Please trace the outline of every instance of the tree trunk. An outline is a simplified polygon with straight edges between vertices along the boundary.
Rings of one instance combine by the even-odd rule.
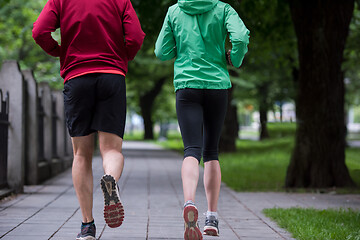
[[[312,1],[296,0],[290,0],[290,9],[298,41],[299,63],[300,63],[298,89],[296,105],[297,123],[296,142],[286,176],[286,187],[304,187],[317,188],[353,186],[354,182],[351,179],[345,163],[344,116],[344,84],[341,69],[341,64],[343,60],[343,52],[354,7],[354,0],[335,1],[317,0]]]
[[[280,119],[281,124],[283,121],[283,103],[281,100],[279,105]]]
[[[165,82],[167,78],[163,77],[158,80],[150,91],[146,92],[144,95],[140,96],[140,102],[141,114],[143,118],[144,126],[144,139],[154,139],[153,127],[154,123],[152,119],[153,107],[154,102],[156,98],[161,91],[162,87]]]
[[[269,134],[267,128],[267,116],[269,105],[267,101],[269,89],[269,84],[267,83],[262,83],[262,85],[258,87],[259,95],[259,104],[260,124],[260,140],[263,140],[269,138]]]
[[[234,84],[233,87],[228,90],[228,100],[227,111],[220,139],[219,146],[219,151],[222,152],[235,152],[236,150],[236,140],[238,139],[239,125],[237,114],[237,108],[236,104],[233,103],[233,96]]]

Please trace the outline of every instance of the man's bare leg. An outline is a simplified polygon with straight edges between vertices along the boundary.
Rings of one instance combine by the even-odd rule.
[[[99,138],[100,151],[102,156],[103,161],[103,165],[104,171],[106,175],[110,175],[114,177],[115,181],[118,181],[120,178],[123,170],[124,164],[124,158],[122,152],[122,145],[123,139],[118,136],[114,134],[110,133],[102,132],[98,132]]]
[[[83,218],[83,223],[91,222],[93,219],[92,213],[93,203],[93,183],[92,162],[92,158],[94,147],[94,134],[91,134],[87,136],[77,137],[73,137],[72,140],[74,156],[73,164],[72,169],[72,173],[73,183],[80,206]]]
[[[102,156],[103,162],[103,166],[105,174],[101,180],[101,187],[103,191],[104,197],[104,217],[105,221],[109,227],[114,228],[118,227],[122,224],[124,217],[124,208],[121,202],[117,184],[117,182],[120,178],[123,170],[124,164],[124,158],[122,154],[122,138],[114,134],[110,133],[103,132],[99,132],[99,139],[100,151]]]

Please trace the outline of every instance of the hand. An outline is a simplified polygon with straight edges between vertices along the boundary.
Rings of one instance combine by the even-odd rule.
[[[229,65],[233,66],[231,59],[231,50],[228,50],[226,53],[226,58]]]

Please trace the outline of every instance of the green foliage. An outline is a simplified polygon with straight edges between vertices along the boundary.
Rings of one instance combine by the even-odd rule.
[[[354,12],[352,20],[350,24],[350,30],[345,49],[344,54],[344,58],[345,60],[343,64],[343,69],[345,72],[345,76],[347,79],[345,80],[346,88],[346,100],[349,105],[354,105],[352,104],[359,105],[360,103],[360,70],[359,66],[360,58],[360,46],[359,42],[360,36],[360,12],[359,3],[357,3]]]
[[[240,16],[250,31],[250,38],[249,51],[245,57],[243,65],[240,70],[232,68],[230,69],[238,73],[238,77],[231,76],[231,79],[235,86],[234,97],[237,101],[241,101],[246,105],[253,105],[257,111],[261,106],[271,110],[276,102],[282,102],[294,100],[295,95],[295,89],[293,72],[298,68],[296,44],[296,37],[294,31],[287,1],[283,0],[258,1],[246,0],[239,0],[235,1],[228,0],[227,2],[233,6]],[[259,91],[265,87],[266,91]]]
[[[296,128],[296,123],[268,123],[268,129],[270,137],[271,138],[294,137],[295,136]]]
[[[58,59],[47,55],[39,46],[37,46],[32,37],[32,27],[46,2],[46,0],[35,0],[31,1],[15,0],[1,2],[0,15],[0,65],[4,60],[13,59],[18,61],[22,69],[33,69],[35,77],[38,81],[47,81],[55,88],[62,87],[62,81],[59,75],[59,66]],[[58,33],[53,36],[58,37]]]
[[[360,240],[360,212],[352,209],[330,209],[322,210],[310,208],[309,209],[295,208],[284,209],[278,208],[264,209],[265,215],[276,221],[280,227],[284,228],[291,232],[294,238],[301,240],[326,240],[330,239],[335,240]]]
[[[360,123],[360,106],[358,106],[354,108],[354,122],[356,123]]]

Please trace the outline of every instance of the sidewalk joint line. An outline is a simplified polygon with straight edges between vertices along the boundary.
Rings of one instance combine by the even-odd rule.
[[[24,193],[21,195],[19,195],[23,197],[19,199],[12,204],[6,207],[5,207],[2,209],[0,211],[1,212],[11,207],[24,200],[32,195],[37,193],[47,186],[49,185],[44,185],[36,191],[34,192],[28,193]]]
[[[242,239],[241,238],[231,226],[225,218],[221,213],[221,211],[217,210],[219,211],[217,211],[222,220],[224,221],[236,236],[238,239]]]
[[[286,238],[278,231],[271,226],[266,222],[252,210],[248,207],[234,195],[228,187],[223,187],[227,193],[241,205],[255,216],[262,222],[266,225],[272,230],[280,236],[281,238],[286,240]]]
[[[0,239],[7,235],[14,230],[27,221],[33,217],[48,206],[59,198],[69,190],[72,188],[72,185],[70,186],[61,193],[55,198],[51,201],[46,204],[41,208],[37,211],[27,218],[10,230],[1,236],[0,235]]]
[[[183,206],[183,205],[180,198],[179,197],[173,182],[171,178],[167,167],[166,168],[166,164],[162,164],[163,168],[164,167],[168,177],[170,184],[172,188],[179,203],[180,207],[181,210]],[[165,162],[164,158],[163,160],[160,161]]]
[[[79,206],[71,215],[57,230],[47,239],[49,240],[54,237],[61,228],[73,217],[80,208]]]
[[[101,232],[97,240],[101,240],[100,239],[102,236],[105,230],[106,226],[106,224],[104,224],[104,227],[103,227]]]
[[[146,165],[148,166],[147,177],[147,215],[148,213],[147,219],[147,223],[146,236],[146,240],[150,239],[149,238],[149,233],[150,217],[150,178],[151,172],[150,167],[148,161],[146,161]]]

